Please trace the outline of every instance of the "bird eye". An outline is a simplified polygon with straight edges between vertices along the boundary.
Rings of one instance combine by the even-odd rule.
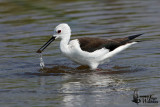
[[[61,30],[58,30],[58,33],[61,33]]]

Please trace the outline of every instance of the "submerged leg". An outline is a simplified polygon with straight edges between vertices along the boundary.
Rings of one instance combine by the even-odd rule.
[[[95,63],[91,63],[90,66],[89,64],[90,70],[96,70],[99,64]]]

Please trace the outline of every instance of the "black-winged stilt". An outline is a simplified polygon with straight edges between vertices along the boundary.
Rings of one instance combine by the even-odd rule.
[[[55,28],[54,33],[50,40],[41,47],[37,52],[37,53],[41,53],[50,43],[56,39],[60,38],[61,39],[60,44],[60,49],[63,54],[70,59],[75,62],[82,65],[86,65],[90,67],[91,70],[93,70],[97,68],[99,64],[102,64],[108,61],[109,61],[109,59],[118,53],[136,43],[138,42],[131,42],[131,40],[143,34],[139,34],[127,37],[122,38],[110,39],[91,38],[87,37],[76,39],[70,41],[71,31],[70,26],[69,28],[68,24],[63,23],[61,24],[60,24]]]

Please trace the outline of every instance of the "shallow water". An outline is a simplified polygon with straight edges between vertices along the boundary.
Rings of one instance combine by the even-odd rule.
[[[159,0],[97,0],[61,0],[57,1],[49,0],[45,1],[41,0],[40,1],[26,0],[0,0],[0,57],[1,55],[0,64],[0,106],[5,107],[9,107],[14,106],[18,107],[25,106],[27,107],[32,106],[62,106],[77,107],[81,106],[84,107],[88,106],[131,107],[138,106],[132,100],[133,89],[138,89],[140,95],[144,95],[153,94],[159,100],[159,104],[145,104],[141,103],[138,105],[156,107],[160,106],[160,62],[159,58],[160,54],[160,41],[159,43],[160,35],[160,4]],[[112,58],[110,63],[105,64],[98,66],[103,70],[94,72],[85,67],[80,67],[61,55],[59,49],[59,40],[56,41],[49,46],[43,53],[43,57],[46,67],[42,72],[41,68],[39,65],[39,56],[36,52],[52,35],[54,27],[58,24],[64,22],[69,24],[72,30],[72,39],[80,37],[95,37],[110,38],[123,37],[140,33],[146,33],[135,40],[143,41],[122,52],[113,58]]]

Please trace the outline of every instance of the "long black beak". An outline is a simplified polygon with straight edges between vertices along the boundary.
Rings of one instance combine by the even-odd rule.
[[[37,53],[41,53],[49,44],[55,40],[55,37],[51,37],[48,41],[49,42],[46,42],[38,51],[37,49]]]

